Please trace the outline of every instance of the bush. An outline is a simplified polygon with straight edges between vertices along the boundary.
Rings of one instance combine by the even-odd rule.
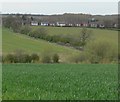
[[[25,53],[21,50],[16,50],[14,53],[14,63],[20,63],[24,62],[25,59],[24,58],[23,53]]]
[[[42,63],[51,63],[51,57],[47,55],[46,55],[42,57]]]
[[[19,56],[20,55],[13,54],[9,54],[4,58],[3,63],[31,63],[31,57],[27,54],[23,54]]]
[[[23,34],[29,35],[29,34],[31,30],[32,29],[28,26],[22,26],[20,30],[20,33]]]
[[[91,63],[103,63],[111,62],[117,60],[117,49],[116,48],[118,47],[116,47],[112,44],[106,41],[97,41],[90,43],[86,46],[85,51],[87,55],[87,57]],[[106,58],[106,62],[105,61]]]
[[[59,63],[59,58],[58,54],[54,54],[52,59],[54,63]]]
[[[56,43],[59,42],[60,36],[58,35],[53,35],[52,37],[52,41]]]
[[[0,56],[0,63],[2,63],[2,56]]]
[[[78,47],[82,46],[82,45],[79,38],[73,38],[70,42],[71,45],[75,47],[77,47],[80,46]]]
[[[39,61],[39,56],[36,54],[32,54],[31,57],[32,62]]]
[[[8,54],[4,57],[2,58],[2,62],[5,63],[32,63],[30,62],[36,63],[34,62],[39,61],[39,56],[36,54],[35,53],[31,55],[25,53],[21,50],[17,50],[12,54]]]
[[[19,55],[15,54],[14,56],[15,60],[14,58],[14,63],[31,63],[32,59],[31,61],[31,56],[27,54],[21,54]]]
[[[10,54],[6,55],[6,56],[4,60],[4,62],[10,63],[14,63],[15,57],[13,54]]]
[[[118,62],[120,65],[120,53],[118,53]]]
[[[31,63],[32,61],[32,57],[28,54],[25,53],[20,50],[17,50],[17,52],[16,50],[14,54],[10,54],[6,55],[3,59],[3,63]]]
[[[30,55],[26,54],[22,54],[21,58],[20,62],[21,61],[20,63],[31,63],[32,59]],[[23,59],[23,60],[22,61],[22,59]]]
[[[42,28],[38,28],[33,30],[29,33],[29,36],[37,38],[45,39],[47,33],[46,29]]]
[[[53,36],[47,35],[45,38],[45,40],[52,42],[53,42],[53,38],[54,40]]]
[[[73,56],[71,61],[75,63],[80,63],[87,62],[86,55],[84,52],[82,52],[78,55],[75,55]]]

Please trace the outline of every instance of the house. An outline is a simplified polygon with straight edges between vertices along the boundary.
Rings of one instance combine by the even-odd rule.
[[[88,24],[87,23],[83,23],[83,24],[84,27],[88,27]]]
[[[74,25],[71,23],[66,23],[66,25],[64,26],[68,27],[72,27]]]
[[[93,28],[97,28],[98,26],[99,25],[95,22],[91,22],[90,21],[89,26]]]
[[[78,23],[74,25],[78,26],[76,27],[80,27],[81,25],[82,24]]]
[[[68,23],[68,26],[72,27],[74,25],[72,23]]]
[[[32,23],[28,20],[23,20],[22,22],[22,26],[26,25],[30,25]]]
[[[105,25],[103,24],[99,24],[99,28],[105,28]]]
[[[57,22],[56,25],[62,27],[67,25],[63,22]]]
[[[38,26],[40,24],[36,21],[31,21],[31,25],[34,26]]]
[[[41,22],[41,24],[39,25],[44,26],[49,26],[49,23],[47,22]]]
[[[114,26],[114,28],[118,28],[118,24],[115,23]]]
[[[64,23],[66,24],[62,26],[71,27],[74,25],[71,23]]]
[[[55,26],[55,23],[49,23],[49,26]]]

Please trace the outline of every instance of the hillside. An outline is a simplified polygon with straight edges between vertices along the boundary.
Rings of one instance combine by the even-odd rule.
[[[14,33],[11,31],[7,29],[3,28],[2,33],[3,33],[2,36],[3,34],[2,39],[3,39],[2,43],[3,41],[2,45],[3,49],[1,50],[3,50],[3,54],[11,53],[15,51],[16,50],[22,50],[28,53],[38,53],[40,55],[46,52],[49,53],[57,53],[61,56],[61,60],[64,60],[68,58],[69,57],[71,57],[80,53],[79,51],[72,48],[70,48],[58,45],[54,43],[50,43],[46,41],[42,40],[37,40],[21,34]]]
[[[106,40],[111,43],[113,43],[117,45],[118,43],[118,31],[103,29],[98,29],[92,28],[88,28],[88,30],[90,30],[92,32],[91,35],[93,39],[97,41],[98,40]],[[78,27],[43,27],[41,28],[45,28],[48,34],[52,36],[53,35],[60,35],[69,36],[69,35],[73,37],[73,38],[77,38],[80,37],[81,32],[82,28]],[[42,26],[32,26],[32,29],[38,28]]]
[[[7,29],[3,28],[3,46],[2,44],[3,50],[3,54],[11,53],[17,50],[21,50],[25,51],[25,52],[30,54],[32,53],[36,53],[40,55],[40,57],[45,54],[55,54],[55,53],[59,54],[61,63],[62,62],[73,62],[74,58],[78,58],[76,57],[79,56],[81,52],[71,47],[62,46],[55,43],[51,43],[48,41],[43,40],[39,39],[35,39],[25,35],[21,34],[14,33],[11,31]],[[117,54],[118,44],[118,33],[117,31],[101,29],[90,29],[89,27],[89,30],[91,30],[91,38],[87,44],[89,45],[88,47],[95,44],[94,42],[102,43],[107,43],[109,47],[110,46],[111,46],[113,51],[115,51]],[[55,35],[63,35],[67,37],[71,36],[74,39],[80,38],[81,28],[77,27],[78,28],[72,27],[44,27],[46,30],[48,35],[52,36]],[[34,29],[42,26],[38,26],[36,27],[31,27],[31,29]],[[85,47],[86,49],[88,48],[86,47]]]

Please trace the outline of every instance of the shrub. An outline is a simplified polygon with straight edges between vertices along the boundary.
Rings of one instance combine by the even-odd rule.
[[[2,55],[2,61],[1,59],[2,63],[5,63],[5,56]]]
[[[34,64],[36,60],[37,62],[39,60],[39,56],[36,54],[34,54],[30,55],[25,53],[20,50],[17,50],[17,52],[16,50],[14,54],[9,54],[7,55],[3,58],[2,59],[3,63],[29,63],[34,62]]]
[[[113,47],[115,46],[110,43],[106,41],[95,41],[91,43],[90,43],[86,46],[85,51],[87,55],[87,57],[91,63],[99,63],[103,62],[101,63],[106,63],[105,60],[105,58],[108,63],[108,60],[112,62],[113,61],[118,58],[116,58],[117,53],[117,49],[116,49]],[[103,61],[104,59],[104,62]]]
[[[53,35],[52,37],[52,41],[56,43],[59,42],[60,38],[60,36],[58,35]]]
[[[55,63],[59,63],[59,55],[58,54],[54,54],[52,58],[53,62]]]
[[[31,57],[32,62],[39,61],[39,56],[36,54],[32,54]]]
[[[21,58],[20,62],[21,61],[20,63],[31,63],[32,59],[30,55],[26,54],[22,54]],[[22,61],[22,59],[23,59],[23,60]]]
[[[81,53],[78,55],[74,55],[72,59],[72,62],[77,63],[87,62],[86,55],[83,51],[82,53]]]
[[[81,43],[79,38],[72,38],[74,39],[70,40],[70,44],[75,47],[80,46],[81,46]]]
[[[13,54],[10,54],[6,55],[6,56],[4,60],[4,62],[10,63],[14,63],[15,56]]]
[[[0,56],[0,63],[2,63],[2,56]]]
[[[24,62],[23,53],[25,53],[21,50],[16,50],[14,53],[14,63],[20,63]]]
[[[118,62],[120,65],[120,53],[118,53]]]
[[[45,63],[51,63],[51,57],[47,55],[46,55],[42,57],[42,62]]]
[[[29,35],[29,34],[31,30],[32,29],[28,26],[22,26],[20,30],[20,33],[23,34]]]
[[[53,42],[53,38],[54,40],[53,36],[47,35],[46,34],[45,40],[52,42]]]
[[[16,50],[13,55],[14,57],[14,63],[31,63],[32,59],[31,61],[31,56],[28,54],[24,53],[24,51],[20,50]]]
[[[47,33],[46,29],[42,28],[38,28],[33,30],[29,33],[29,36],[37,38],[45,39]]]

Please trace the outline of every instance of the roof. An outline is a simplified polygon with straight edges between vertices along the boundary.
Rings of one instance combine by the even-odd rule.
[[[36,21],[31,21],[31,23],[39,23]]]
[[[43,23],[48,24],[50,22],[40,22]]]

